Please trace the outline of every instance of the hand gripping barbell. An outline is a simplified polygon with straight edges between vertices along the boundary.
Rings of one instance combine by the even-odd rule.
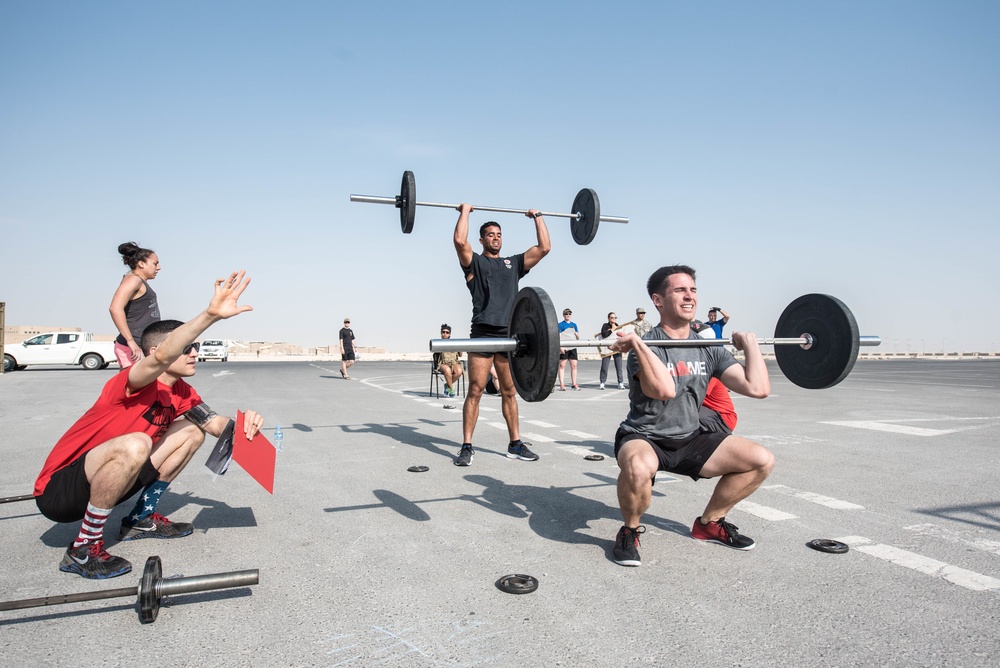
[[[860,346],[877,346],[882,342],[879,336],[859,336],[856,320],[850,310],[839,300],[829,295],[809,294],[793,300],[780,315],[775,330],[775,338],[763,339],[759,343],[775,346],[775,358],[782,373],[794,384],[807,389],[824,389],[836,385],[848,375],[856,362]],[[510,338],[456,339],[435,339],[430,341],[430,352],[507,353],[514,382],[519,395],[528,402],[544,400],[552,390],[556,378],[560,348],[608,346],[609,340],[560,340],[555,308],[547,294],[541,288],[525,287],[516,296],[509,323]],[[697,347],[732,344],[731,339],[694,339],[680,340],[645,340],[646,345],[662,347]]]
[[[139,586],[100,591],[67,594],[5,602],[0,603],[0,611],[30,608],[112,598],[137,596],[137,605],[140,622],[145,624],[154,622],[157,618],[161,597],[228,588],[243,587],[259,584],[259,570],[256,569],[188,577],[170,578],[166,579],[162,578],[162,566],[159,556],[152,556],[147,559]]]
[[[599,199],[595,191],[585,187],[579,191],[571,207],[572,213],[540,212],[542,216],[568,218],[572,220],[571,225],[572,236],[578,245],[588,245],[596,235],[600,221],[627,224],[630,219],[621,217],[601,216]],[[407,235],[412,231],[415,217],[415,206],[424,206],[457,209],[459,205],[446,203],[416,201],[415,182],[413,172],[406,170],[403,174],[400,195],[393,197],[369,196],[352,194],[349,200],[353,202],[387,204],[393,205],[400,210],[400,220],[402,232]],[[526,214],[527,210],[473,205],[474,210]]]

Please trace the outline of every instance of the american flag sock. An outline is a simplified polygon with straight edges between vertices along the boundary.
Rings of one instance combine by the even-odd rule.
[[[106,509],[98,508],[92,504],[88,503],[87,509],[77,538],[74,542],[72,547],[78,547],[84,544],[96,542],[102,540],[103,536],[103,529],[108,517],[113,509]]]
[[[143,490],[138,499],[135,506],[129,514],[128,519],[129,523],[134,524],[151,515],[154,511],[164,491],[166,490],[170,483],[158,480],[149,485]]]

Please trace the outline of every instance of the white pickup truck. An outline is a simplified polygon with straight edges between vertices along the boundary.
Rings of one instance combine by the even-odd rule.
[[[20,343],[3,345],[3,371],[8,372],[22,369],[30,365],[80,365],[89,370],[104,369],[112,363],[117,364],[113,342],[94,341],[92,333],[84,332],[44,332]]]

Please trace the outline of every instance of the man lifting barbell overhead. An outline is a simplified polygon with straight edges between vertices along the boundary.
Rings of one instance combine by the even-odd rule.
[[[621,470],[618,479],[618,496],[624,524],[617,536],[613,552],[615,562],[625,566],[640,566],[639,535],[645,531],[640,519],[651,504],[652,488],[657,471],[664,470],[698,479],[720,477],[704,512],[693,522],[692,537],[742,550],[752,549],[756,543],[725,519],[735,504],[751,495],[769,475],[775,462],[772,452],[751,440],[721,432],[703,432],[699,426],[699,413],[710,379],[716,376],[729,389],[752,398],[767,398],[771,385],[755,333],[734,332],[731,343],[745,354],[745,367],[721,346],[672,347],[648,345],[634,333],[625,334],[611,348],[629,354],[628,363],[630,410],[615,436],[615,454]],[[659,268],[647,281],[647,291],[661,319],[646,337],[647,341],[698,338],[691,328],[697,309],[697,290],[694,270],[684,264]]]
[[[508,336],[508,325],[518,291],[518,281],[550,251],[549,234],[541,213],[533,208],[524,213],[535,221],[537,243],[522,254],[501,258],[502,236],[500,225],[492,221],[483,224],[479,230],[483,254],[475,253],[468,239],[469,217],[474,207],[464,203],[456,207],[460,214],[455,228],[453,241],[473,304],[471,338],[503,338]],[[502,399],[502,413],[507,425],[509,440],[507,457],[533,462],[539,458],[520,438],[515,387],[507,355],[492,353],[469,353],[467,393],[463,407],[463,442],[455,462],[456,466],[470,466],[474,455],[472,439],[479,414],[479,405],[492,365],[496,368]]]
[[[207,309],[187,323],[169,319],[152,324],[142,333],[141,344],[145,357],[107,381],[96,403],[60,438],[46,460],[33,488],[36,504],[43,515],[54,522],[82,522],[79,535],[63,556],[59,569],[90,579],[105,579],[129,573],[132,565],[125,559],[108,554],[103,547],[104,524],[114,508],[142,490],[135,507],[123,518],[119,539],[176,538],[194,533],[191,523],[175,523],[156,512],[156,506],[169,484],[178,476],[204,441],[206,432],[219,437],[230,422],[205,405],[196,391],[182,379],[195,375],[198,350],[195,341],[211,324],[253,309],[237,303],[250,281],[241,270],[215,282],[214,294]],[[251,440],[263,425],[263,417],[249,409],[245,415],[245,436]]]

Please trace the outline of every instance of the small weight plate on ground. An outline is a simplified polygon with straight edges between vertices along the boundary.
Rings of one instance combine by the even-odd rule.
[[[558,325],[553,304],[545,291],[536,287],[525,287],[518,292],[511,313],[509,324],[509,336],[518,340],[524,349],[508,353],[511,371],[517,392],[525,401],[532,402],[542,401],[549,395],[555,383],[558,369],[559,346]]]
[[[589,455],[585,455],[584,459],[590,461],[600,461],[605,459],[604,455],[596,454]]]
[[[403,234],[410,234],[414,225],[416,196],[415,187],[415,178],[412,171],[404,171],[401,184],[400,198],[397,205],[400,210],[400,221]]]
[[[572,205],[571,212],[575,214],[583,214],[578,218],[571,219],[571,230],[574,241],[580,245],[588,245],[595,237],[598,229],[600,218],[600,203],[596,192],[588,187],[579,191]]]
[[[412,472],[425,472],[429,470],[428,466],[418,465],[408,467],[407,471]]]
[[[160,600],[156,592],[156,586],[162,575],[162,565],[159,556],[150,556],[147,560],[144,568],[138,592],[138,601],[140,622],[145,624],[154,622],[157,618]]]
[[[823,389],[831,387],[842,381],[852,370],[859,352],[860,338],[856,321],[850,310],[839,300],[832,296],[821,294],[808,294],[793,300],[780,315],[775,330],[774,338],[797,338],[809,333],[814,339],[808,350],[799,345],[776,345],[774,351],[776,361],[783,374],[796,385],[808,389]]]
[[[829,553],[840,554],[848,552],[849,548],[845,543],[829,539],[815,539],[806,543],[807,546],[815,550]]]
[[[525,594],[533,592],[538,588],[538,580],[532,576],[521,574],[513,574],[503,576],[496,582],[496,586],[501,590],[507,593],[516,594]]]

